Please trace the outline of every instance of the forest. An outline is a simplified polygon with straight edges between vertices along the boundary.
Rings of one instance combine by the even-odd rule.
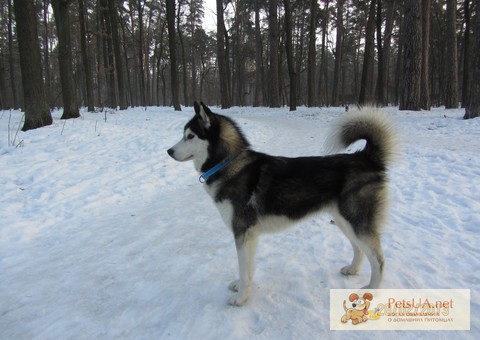
[[[0,109],[22,109],[25,113],[24,130],[51,124],[51,108],[63,107],[63,119],[79,117],[81,106],[89,111],[122,110],[128,107],[172,106],[177,110],[198,100],[225,108],[233,106],[288,106],[294,111],[297,106],[398,105],[401,110],[430,110],[431,106],[465,107],[465,118],[477,117],[480,112],[480,3],[474,0],[369,0],[216,0],[216,29],[207,29],[205,25],[205,0],[0,0]]]

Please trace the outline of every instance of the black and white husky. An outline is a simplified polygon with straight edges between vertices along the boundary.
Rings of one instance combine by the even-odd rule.
[[[351,242],[354,254],[351,264],[342,268],[340,272],[346,275],[356,274],[365,253],[371,265],[371,276],[369,284],[365,288],[378,288],[382,280],[385,262],[380,241],[380,230],[387,214],[388,200],[387,169],[392,160],[395,145],[392,126],[383,115],[373,110],[365,110],[349,114],[342,118],[330,134],[327,140],[333,152],[362,139],[367,140],[364,150],[349,154],[338,154],[319,157],[308,157],[290,158],[273,156],[251,150],[249,143],[237,125],[229,118],[212,112],[206,105],[195,103],[195,116],[185,125],[182,139],[167,152],[177,161],[193,160],[195,168],[201,174],[200,180],[217,207],[224,221],[234,234],[239,266],[239,279],[231,283],[229,288],[237,293],[228,302],[233,305],[241,306],[247,301],[253,278],[255,250],[259,234],[279,230],[315,213],[322,211],[329,212],[338,226]]]

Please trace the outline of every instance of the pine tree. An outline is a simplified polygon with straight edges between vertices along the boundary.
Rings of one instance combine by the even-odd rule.
[[[400,86],[400,110],[421,110],[420,100],[421,70],[421,48],[422,44],[421,27],[421,9],[420,2],[416,0],[404,0],[404,31],[402,55],[401,85]]]
[[[472,80],[470,83],[470,93],[468,103],[465,110],[465,119],[480,117],[480,81],[478,81],[480,78],[480,9],[480,1],[472,1],[472,14],[473,20],[472,24],[473,32],[473,36],[476,37],[473,41],[473,44],[471,52],[472,62]]]
[[[173,104],[175,111],[181,111],[179,99],[179,88],[178,84],[177,63],[176,53],[175,34],[175,0],[166,0],[166,8],[167,22],[168,34],[170,57],[171,81],[171,87]]]
[[[445,78],[445,108],[458,108],[458,69],[457,44],[456,21],[456,0],[447,0],[447,33],[446,42],[447,46],[446,53],[446,60],[449,60],[445,65],[445,69],[446,73]]]
[[[25,119],[22,131],[33,129],[52,124],[52,118],[46,101],[42,73],[41,61],[37,27],[37,18],[35,13],[33,0],[14,0],[14,8],[16,23],[16,29],[19,48],[23,90],[24,94],[24,101]]]
[[[76,88],[74,80],[75,79],[73,69],[72,48],[70,32],[69,3],[67,0],[52,0],[52,5],[57,29],[58,43],[58,54],[62,92],[63,106],[63,113],[61,119],[65,119],[76,118],[80,116],[76,94]]]

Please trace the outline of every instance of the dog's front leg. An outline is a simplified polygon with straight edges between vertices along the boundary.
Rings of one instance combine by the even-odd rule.
[[[245,304],[248,299],[252,282],[254,270],[254,258],[257,240],[257,236],[248,231],[243,234],[235,237],[235,239],[239,269],[239,280],[231,283],[229,287],[232,290],[236,291],[237,293],[229,299],[229,304],[236,306],[241,306]]]

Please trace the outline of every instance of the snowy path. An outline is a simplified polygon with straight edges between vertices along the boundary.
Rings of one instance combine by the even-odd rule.
[[[173,162],[164,151],[179,140],[184,123],[191,117],[191,107],[178,114],[169,108],[149,108],[146,112],[140,109],[107,115],[84,113],[83,118],[65,122],[59,120],[60,112],[56,112],[54,126],[19,134],[23,147],[8,146],[8,111],[0,113],[0,339],[242,339],[256,337],[264,339],[359,338],[379,336],[378,332],[329,332],[329,288],[357,288],[369,280],[367,262],[358,276],[346,278],[338,270],[351,259],[350,246],[325,214],[281,234],[265,236],[260,240],[254,289],[249,303],[244,308],[232,308],[225,303],[230,295],[226,285],[236,277],[236,258],[233,239],[198,180],[192,164]],[[392,217],[384,233],[384,244],[387,261],[385,288],[471,288],[471,332],[388,332],[389,337],[407,339],[434,336],[441,339],[474,339],[480,337],[480,260],[478,255],[480,218],[480,120],[462,121],[462,110],[435,110],[429,113],[405,113],[390,109],[403,138],[403,157],[392,170]],[[323,138],[332,121],[342,113],[340,109],[301,109],[292,114],[286,109],[233,108],[225,112],[237,120],[256,150],[287,156],[321,154]],[[18,124],[20,113],[12,112],[12,126]]]

